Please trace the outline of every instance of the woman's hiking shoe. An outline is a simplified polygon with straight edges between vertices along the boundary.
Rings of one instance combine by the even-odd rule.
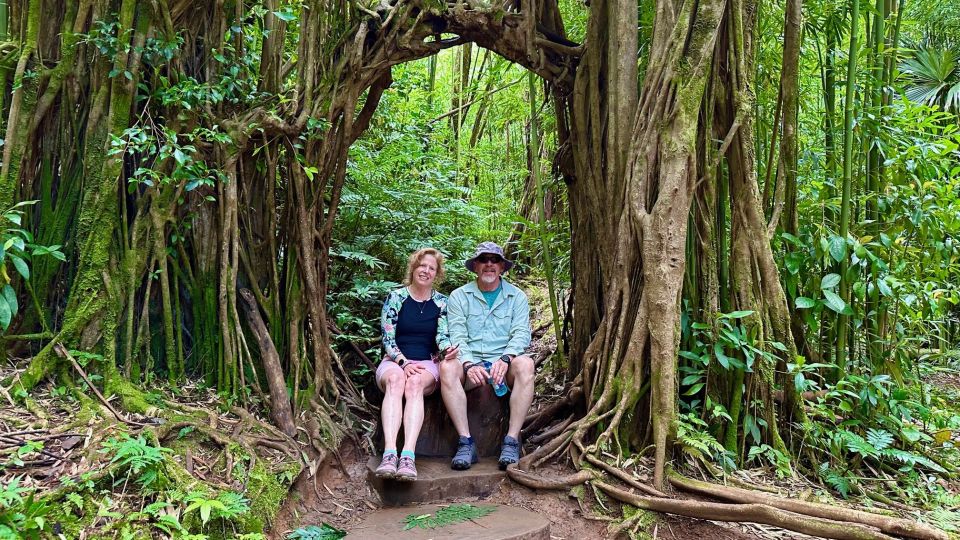
[[[414,481],[417,477],[417,471],[414,459],[406,456],[401,456],[396,471],[395,479],[401,481]]]
[[[375,475],[380,478],[393,478],[397,475],[398,467],[398,457],[396,453],[385,453],[380,464],[376,470]]]
[[[458,445],[456,453],[451,463],[451,468],[455,470],[465,470],[470,468],[472,464],[476,464],[479,460],[475,444],[467,437],[460,436],[458,441]]]
[[[516,463],[519,461],[520,453],[520,442],[516,439],[508,435],[504,438],[499,459],[499,469],[504,470],[512,463]]]

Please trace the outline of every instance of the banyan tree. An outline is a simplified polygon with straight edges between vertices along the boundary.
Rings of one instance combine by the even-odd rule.
[[[559,146],[555,166],[569,187],[574,321],[567,340],[571,388],[566,398],[532,421],[541,426],[556,417],[572,419],[521,463],[521,470],[563,453],[582,471],[575,479],[547,481],[532,471],[511,470],[514,479],[541,488],[617,474],[600,452],[630,453],[653,448],[655,488],[640,505],[660,510],[736,520],[737,505],[717,505],[709,516],[663,497],[677,414],[680,307],[685,287],[705,321],[721,310],[751,312],[744,321],[768,352],[754,369],[711,373],[707,392],[733,412],[743,402],[760,404],[749,413],[766,419],[763,438],[788,455],[799,447],[803,418],[781,366],[797,353],[790,315],[770,246],[771,228],[760,205],[753,141],[754,20],[760,0],[591,0],[584,43],[568,40],[556,1],[304,0],[220,1],[172,0],[12,0],[7,3],[2,65],[3,149],[0,177],[0,210],[28,200],[22,225],[40,246],[61,246],[66,262],[36,256],[29,273],[7,275],[21,306],[4,341],[7,354],[30,359],[15,388],[27,391],[46,377],[73,377],[59,346],[86,352],[105,392],[121,396],[123,409],[141,412],[148,408],[136,384],[157,371],[175,382],[197,375],[225,394],[258,393],[269,406],[272,423],[287,436],[296,437],[303,418],[317,419],[307,430],[320,446],[338,444],[337,418],[359,399],[331,342],[334,330],[325,306],[329,279],[337,269],[329,251],[345,184],[348,149],[366,129],[391,78],[392,66],[473,42],[539,75],[554,105]],[[735,452],[743,437],[738,411],[719,431]],[[838,529],[835,523],[812,519],[800,525],[816,535]],[[766,499],[760,513],[777,524],[790,521]],[[652,31],[638,34],[638,8],[653,13]],[[784,70],[784,87],[796,89],[796,70]],[[718,264],[717,253],[731,249],[730,268]],[[859,525],[843,525],[852,534],[869,536]],[[790,508],[791,512],[823,514],[824,509]],[[647,54],[637,61],[640,39]]]

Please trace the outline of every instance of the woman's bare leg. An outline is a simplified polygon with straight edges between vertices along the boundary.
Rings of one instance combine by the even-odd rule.
[[[432,392],[436,387],[437,383],[433,375],[425,371],[407,379],[404,391],[406,402],[403,412],[404,442],[403,450],[413,452],[415,448],[424,417],[424,395]]]

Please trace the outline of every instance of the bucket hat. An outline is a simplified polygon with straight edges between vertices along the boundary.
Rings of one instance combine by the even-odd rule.
[[[509,270],[514,266],[513,262],[507,259],[504,255],[503,249],[497,244],[493,242],[488,241],[479,244],[473,256],[465,261],[465,267],[472,272],[474,271],[474,266],[480,256],[487,254],[491,254],[499,256],[503,260],[505,272]]]

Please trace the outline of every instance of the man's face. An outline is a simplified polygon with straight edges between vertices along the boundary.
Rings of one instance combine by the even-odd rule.
[[[487,284],[494,284],[504,270],[504,261],[500,256],[493,254],[483,254],[476,259],[474,266],[474,271],[478,276],[479,280]]]

